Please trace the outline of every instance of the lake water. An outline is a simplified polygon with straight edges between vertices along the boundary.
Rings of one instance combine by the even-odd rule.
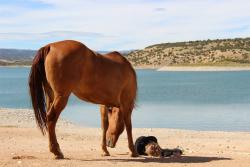
[[[250,131],[250,71],[224,72],[159,72],[152,70],[137,70],[138,82],[138,95],[137,106],[133,113],[133,127],[161,128],[176,128],[181,129],[204,130],[242,131]],[[0,67],[0,107],[5,108],[31,108],[28,93],[28,84],[27,82],[30,68],[20,68]],[[100,115],[97,105],[86,103],[77,99],[76,97],[71,96],[68,104],[65,110],[62,114],[63,117],[79,125],[94,127],[100,127]]]

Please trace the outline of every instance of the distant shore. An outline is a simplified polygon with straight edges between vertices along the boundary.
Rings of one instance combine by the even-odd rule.
[[[0,69],[2,67],[15,68],[30,68],[32,66],[30,65],[13,65],[1,66],[0,64]]]
[[[210,72],[215,71],[250,71],[250,66],[240,66],[242,65],[236,66],[238,65],[230,66],[212,66],[214,65],[208,66],[195,66],[197,65],[191,66],[163,66],[163,67],[148,65],[144,65],[146,66],[135,66],[133,67],[137,70],[148,70],[165,71],[212,71]],[[1,69],[1,67],[16,68],[22,67],[25,68],[29,68],[32,66],[30,65],[10,65],[6,66],[0,66]]]
[[[160,145],[164,148],[173,148],[180,146],[184,151],[184,155],[180,158],[158,158],[142,156],[135,158],[129,157],[126,132],[124,131],[118,141],[116,148],[112,149],[108,148],[111,154],[110,158],[101,156],[101,128],[95,128],[79,127],[74,125],[67,121],[60,119],[57,128],[57,138],[66,159],[62,160],[54,160],[53,155],[49,152],[48,145],[48,137],[41,134],[36,126],[33,111],[24,109],[0,109],[0,166],[52,166],[85,166],[94,167],[98,166],[121,167],[126,166],[141,167],[156,166],[182,167],[183,165],[187,167],[197,167],[201,166],[208,167],[226,167],[231,166],[235,167],[246,166],[250,166],[250,132],[239,132],[199,131],[158,128],[133,128],[133,134],[134,140],[140,136],[146,136],[151,135],[156,136]]]
[[[157,71],[250,71],[250,66],[245,66],[247,67],[241,66],[243,67],[238,66],[240,67],[234,66],[167,66],[159,68],[158,67]]]
[[[185,66],[165,66],[161,67],[157,66],[135,66],[134,68],[138,70],[144,70],[149,69],[159,71],[216,71],[214,72],[219,71],[250,71],[250,66],[241,66],[243,65],[236,66],[238,65],[230,66],[212,66],[214,65],[207,66],[203,66],[195,65],[191,66],[187,65],[188,66],[183,65]]]

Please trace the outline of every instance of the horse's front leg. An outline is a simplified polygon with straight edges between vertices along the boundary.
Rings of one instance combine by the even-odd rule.
[[[131,115],[130,111],[129,113],[126,114],[124,118],[125,125],[126,127],[128,142],[128,146],[131,153],[130,152],[131,157],[137,157],[138,155],[136,151],[135,152],[134,142],[133,144],[132,130]]]
[[[102,155],[105,156],[110,156],[110,155],[107,149],[106,142],[106,134],[108,127],[109,124],[108,119],[108,110],[107,106],[101,105],[100,108],[101,118],[102,134],[102,142],[101,147],[103,152]]]

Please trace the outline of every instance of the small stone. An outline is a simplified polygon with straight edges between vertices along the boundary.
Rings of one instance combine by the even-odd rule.
[[[19,161],[16,162],[19,164],[21,164],[23,162],[19,160]]]

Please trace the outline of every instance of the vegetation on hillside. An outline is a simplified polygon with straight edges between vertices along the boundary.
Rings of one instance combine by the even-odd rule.
[[[250,38],[236,38],[234,39],[219,39],[215,40],[193,41],[186,42],[166,43],[158,44],[149,46],[142,50],[138,50],[131,52],[127,55],[128,60],[131,61],[134,66],[154,66],[177,65],[250,65]]]
[[[19,66],[26,65],[30,65],[34,56],[36,52],[35,50],[31,50],[15,49],[0,49],[0,66],[4,66],[21,65]]]

